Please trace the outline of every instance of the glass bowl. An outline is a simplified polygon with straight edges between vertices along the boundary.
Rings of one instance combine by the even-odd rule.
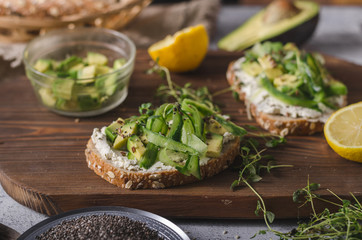
[[[113,30],[100,28],[77,28],[73,29],[56,30],[34,39],[30,42],[25,49],[23,58],[26,74],[32,85],[39,102],[52,111],[62,115],[80,117],[95,116],[106,112],[116,107],[126,99],[128,92],[128,88],[130,77],[133,71],[136,52],[136,48],[134,44],[128,37],[123,34]]]

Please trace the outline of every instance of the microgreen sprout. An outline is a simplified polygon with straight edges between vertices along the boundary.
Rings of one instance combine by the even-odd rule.
[[[193,90],[191,83],[187,83],[183,86],[178,85],[171,80],[170,73],[168,69],[155,63],[155,65],[146,72],[149,74],[155,73],[159,74],[161,78],[166,79],[167,85],[162,84],[157,88],[156,96],[160,98],[163,102],[167,102],[170,98],[171,99],[175,100],[180,103],[186,98],[200,102],[204,104],[208,107],[214,111],[218,113],[220,112],[220,108],[213,102],[213,97],[229,91],[231,90],[230,88],[224,89],[213,94],[211,94],[206,86],[201,87]]]
[[[272,229],[270,225],[271,221],[269,220],[273,219],[274,215],[267,211],[261,196],[254,190],[259,199],[256,212],[262,211],[264,213],[264,217],[268,230],[262,230],[251,238],[259,234],[266,234],[267,231],[272,232],[282,240],[291,239],[300,240],[313,239],[329,239],[338,240],[342,239],[351,240],[355,240],[362,239],[362,205],[355,196],[351,193],[350,194],[355,203],[353,205],[350,200],[346,200],[341,198],[329,189],[326,190],[333,195],[338,201],[334,202],[321,197],[314,192],[320,188],[320,184],[314,183],[309,183],[309,179],[306,187],[296,190],[293,194],[293,202],[303,203],[298,207],[302,207],[309,203],[312,209],[312,215],[308,221],[299,222],[297,227],[290,232],[284,233]],[[317,213],[315,209],[315,200],[325,202],[339,208],[336,212],[332,212],[326,207],[321,213]]]

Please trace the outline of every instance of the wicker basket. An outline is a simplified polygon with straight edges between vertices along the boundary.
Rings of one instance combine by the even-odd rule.
[[[152,0],[125,0],[113,5],[109,9],[90,14],[81,14],[64,16],[59,18],[53,18],[49,17],[43,18],[26,17],[16,16],[0,16],[0,42],[26,42],[37,36],[54,29],[68,27],[66,28],[87,27],[101,27],[115,29],[120,29],[127,25],[130,21],[140,13],[146,6],[150,4]]]

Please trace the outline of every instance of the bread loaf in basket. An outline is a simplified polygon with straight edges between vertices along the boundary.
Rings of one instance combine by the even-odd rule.
[[[73,28],[79,26],[92,26],[119,29],[125,26],[149,4],[152,0],[0,0],[0,42],[24,42],[29,40],[40,34],[52,29],[64,27]]]

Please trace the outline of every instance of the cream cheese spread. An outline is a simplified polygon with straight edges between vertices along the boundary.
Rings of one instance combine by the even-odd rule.
[[[225,132],[223,135],[223,144],[225,144],[229,142],[230,141],[234,140],[235,138],[235,137],[232,133],[228,132]]]
[[[148,169],[141,168],[138,164],[138,160],[132,160],[127,158],[127,151],[121,151],[113,149],[109,144],[106,137],[105,130],[106,127],[101,128],[103,129],[95,128],[91,137],[91,138],[97,150],[103,159],[106,160],[115,167],[120,168],[131,171],[144,172],[154,172],[172,170],[177,170],[172,166],[166,165],[162,162],[158,161]],[[234,139],[234,135],[228,132],[224,134],[223,142],[224,144]],[[206,165],[211,158],[206,157],[202,157],[200,160],[200,165]]]
[[[308,119],[310,121],[318,121],[325,122],[334,110],[328,107],[323,104],[319,104],[319,108],[323,111],[321,112],[312,109],[299,106],[295,106],[286,104],[273,97],[264,89],[260,85],[258,79],[248,74],[241,69],[241,64],[245,61],[245,57],[243,57],[234,62],[233,68],[235,75],[234,87],[236,87],[238,91],[245,94],[246,101],[255,105],[258,112],[262,112],[273,115],[278,115],[287,117]],[[339,106],[343,106],[344,96],[334,96],[331,100]]]
[[[91,138],[97,150],[103,158],[107,160],[115,167],[120,168],[131,171],[144,172],[154,172],[168,170],[175,170],[175,168],[171,166],[166,165],[159,161],[158,161],[148,169],[141,168],[138,164],[138,160],[132,160],[127,158],[127,152],[115,150],[111,148],[106,138],[105,131],[105,126],[101,130],[97,128],[94,129]]]

